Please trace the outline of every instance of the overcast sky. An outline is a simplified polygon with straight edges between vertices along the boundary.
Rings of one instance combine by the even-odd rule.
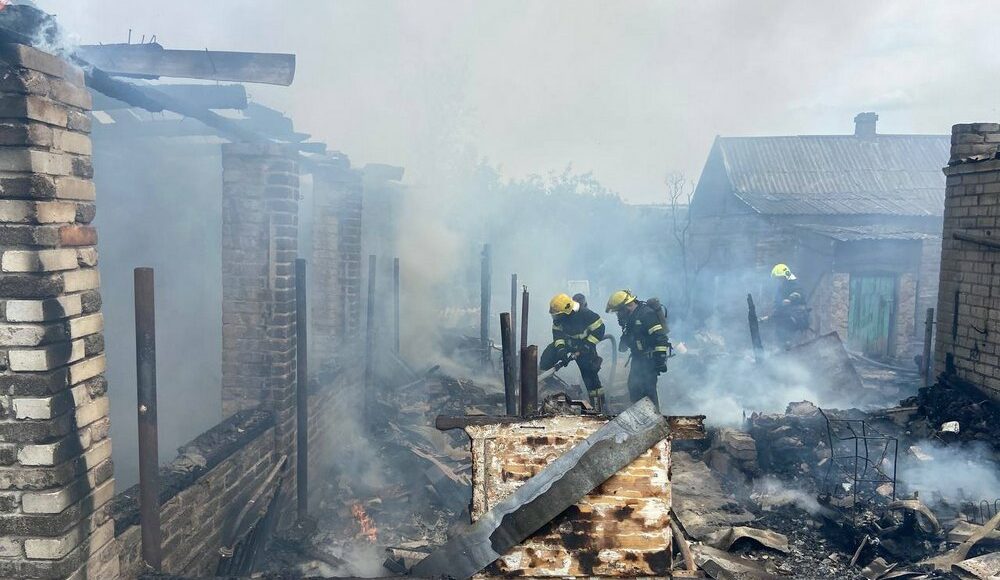
[[[589,172],[631,202],[663,202],[662,176],[672,169],[697,179],[714,135],[757,135],[850,133],[855,112],[878,111],[880,133],[947,133],[954,122],[1000,120],[1000,34],[996,33],[1000,8],[994,0],[919,2],[913,0],[812,2],[732,0],[666,1],[560,1],[300,0],[282,2],[255,0],[38,0],[84,43],[124,42],[131,27],[133,42],[153,34],[167,48],[289,52],[297,54],[297,74],[291,87],[248,86],[253,97],[294,117],[297,128],[348,154],[356,164],[383,162],[407,166],[409,181],[432,182],[438,150],[471,150],[503,166],[510,176],[561,169],[568,163]]]

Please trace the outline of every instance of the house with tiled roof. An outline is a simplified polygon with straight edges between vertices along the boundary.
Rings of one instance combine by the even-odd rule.
[[[950,137],[946,135],[890,135],[877,133],[875,112],[856,115],[854,134],[757,137],[716,137],[691,202],[693,251],[702,266],[698,276],[705,291],[701,312],[720,315],[734,305],[745,306],[745,294],[751,293],[765,314],[771,307],[768,273],[776,263],[787,263],[800,279],[811,309],[811,335],[837,331],[850,350],[878,359],[900,359],[921,351],[925,310],[936,304],[945,185],[942,169],[949,161]]]

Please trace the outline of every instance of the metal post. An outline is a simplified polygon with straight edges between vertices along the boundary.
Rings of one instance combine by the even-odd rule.
[[[481,268],[481,331],[480,333],[483,367],[490,365],[491,357],[489,339],[489,325],[491,301],[491,249],[489,244],[484,244],[482,253]]]
[[[515,370],[512,323],[510,313],[500,313],[500,325],[502,350],[503,373],[505,392],[506,414],[510,416],[517,415],[517,400]]]
[[[373,394],[374,353],[375,333],[374,326],[375,310],[375,300],[376,255],[369,255],[366,324],[365,359],[364,385],[365,389],[364,397],[365,419],[370,419],[369,413]]]
[[[538,350],[536,345],[531,345],[521,348],[521,366],[520,370],[521,378],[520,382],[521,416],[528,417],[537,413],[538,399]]]
[[[516,273],[511,275],[511,310],[510,308],[511,326],[512,330],[517,330],[518,328],[517,304],[518,284],[518,277]],[[519,348],[517,337],[517,335],[512,335],[512,342],[513,352],[517,353]],[[518,363],[515,359],[515,365]],[[519,357],[513,357],[516,359]]]
[[[520,339],[519,343],[522,350],[528,343],[528,324],[529,294],[526,284],[522,291],[522,303],[521,320]]]
[[[925,333],[923,349],[923,359],[922,363],[923,369],[923,386],[925,387],[930,384],[934,366],[932,362],[932,344],[933,338],[934,316],[935,311],[934,308],[928,308],[926,312],[925,327]]]
[[[399,258],[395,257],[393,263],[393,287],[394,309],[394,351],[397,355],[400,354],[400,265]]]
[[[764,350],[762,344],[759,328],[759,324],[755,306],[752,295],[747,293],[748,315],[748,320],[752,345],[754,353],[755,363],[759,364],[763,361],[764,355]]]
[[[308,434],[309,430],[308,411],[309,407],[308,394],[307,338],[306,261],[300,258],[295,261],[296,273],[296,352],[297,356],[296,367],[296,434],[297,438],[296,461],[297,501],[298,517],[301,522],[308,517]]]
[[[137,381],[137,400],[139,457],[141,550],[144,561],[155,571],[160,571],[162,560],[162,540],[160,520],[156,379],[154,274],[152,268],[135,268],[134,275]]]

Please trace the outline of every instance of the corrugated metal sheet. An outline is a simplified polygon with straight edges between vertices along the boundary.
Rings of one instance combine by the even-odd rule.
[[[951,139],[947,136],[903,135],[879,135],[873,138],[848,136],[829,136],[748,137],[744,138],[720,137],[717,141],[734,194],[760,213],[790,215],[875,214],[918,216],[943,215],[945,178],[941,170],[948,163]]]
[[[838,241],[845,242],[872,240],[921,240],[940,239],[940,237],[910,229],[881,225],[836,226],[823,224],[796,224],[796,228]]]
[[[486,576],[555,577],[667,577],[672,563],[670,543],[670,440],[663,440],[535,534],[514,548],[486,570]],[[601,427],[607,420],[591,417],[558,416],[505,425],[475,426],[465,428],[472,439],[473,469],[472,518],[476,520],[552,461]]]

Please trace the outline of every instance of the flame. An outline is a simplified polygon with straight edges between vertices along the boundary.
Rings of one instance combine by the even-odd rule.
[[[361,535],[365,537],[372,544],[376,543],[378,535],[378,531],[375,522],[366,512],[363,506],[359,503],[354,503],[352,507],[352,512],[353,516],[360,526],[361,530]]]

